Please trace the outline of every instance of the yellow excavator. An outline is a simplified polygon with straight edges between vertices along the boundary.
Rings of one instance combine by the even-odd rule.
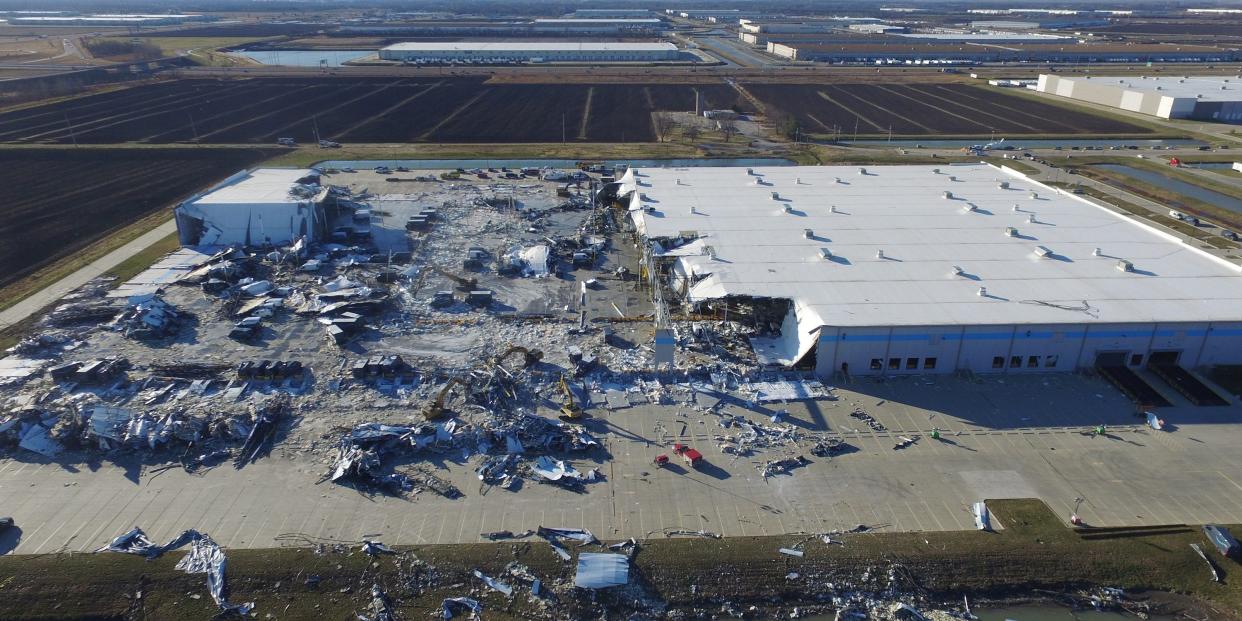
[[[577,421],[586,417],[584,410],[577,403],[566,379],[565,375],[561,375],[559,387],[564,397],[564,402],[560,409],[560,414],[559,418],[566,421]]]
[[[459,377],[451,377],[438,394],[434,401],[424,409],[423,416],[425,420],[430,421],[438,419],[444,416],[445,412],[445,402],[455,386],[468,387],[467,382]]]

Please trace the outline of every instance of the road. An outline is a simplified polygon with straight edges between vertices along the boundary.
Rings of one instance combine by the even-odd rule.
[[[6,328],[25,319],[58,300],[63,296],[93,279],[103,275],[121,263],[176,231],[175,221],[170,220],[96,260],[73,273],[0,312],[0,329]]]

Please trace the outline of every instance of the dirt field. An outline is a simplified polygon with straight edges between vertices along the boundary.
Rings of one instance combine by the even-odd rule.
[[[810,85],[747,84],[743,87],[770,108],[778,109],[796,117],[803,128],[811,132],[829,134],[839,131],[843,134],[878,134],[923,135],[947,134],[966,135],[988,135],[992,132],[1008,135],[1059,134],[1149,134],[1147,129],[1121,121],[1071,110],[1045,103],[1019,99],[999,91],[952,84],[898,85],[864,84]]]
[[[230,80],[193,79],[147,85],[0,115],[0,142],[82,144],[201,142],[215,144],[274,143],[278,137],[292,137],[306,144],[318,137],[349,143],[438,142],[444,143],[609,141],[654,142],[651,114],[655,110],[692,111],[697,88],[702,109],[756,109],[755,101],[797,117],[806,131],[830,134],[835,125],[851,133],[857,121],[859,134],[921,135],[944,134],[987,136],[993,131],[1009,134],[1144,134],[1144,127],[982,89],[952,84],[748,84],[743,87],[754,99],[725,84],[495,84],[480,78],[412,77],[408,78],[310,78]]]
[[[168,205],[272,154],[261,150],[178,149],[141,150],[69,149],[0,150],[0,180],[9,195],[0,214],[0,286],[8,284],[52,260],[66,255],[105,235],[111,230]]]

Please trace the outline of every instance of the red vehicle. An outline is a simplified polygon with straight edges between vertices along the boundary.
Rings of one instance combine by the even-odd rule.
[[[703,462],[703,456],[699,451],[683,444],[678,443],[674,445],[674,453],[680,456],[684,462],[692,467],[696,468]]]
[[[669,464],[669,458],[666,454],[662,454],[655,457],[654,461],[655,467],[663,467]]]

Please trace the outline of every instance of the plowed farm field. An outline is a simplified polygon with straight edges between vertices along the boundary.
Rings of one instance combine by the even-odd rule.
[[[12,149],[0,150],[0,182],[7,195],[0,209],[0,286],[6,285],[57,258],[71,254],[116,229],[174,203],[274,154],[272,150],[250,149]]]
[[[832,84],[816,85],[748,84],[743,87],[766,106],[769,112],[780,111],[795,117],[804,131],[823,134],[862,135],[888,134],[918,136],[947,135],[977,136],[1000,135],[1138,135],[1150,133],[1149,129],[1112,118],[1010,95],[1000,90],[989,90],[961,84]]]
[[[948,84],[746,84],[742,92],[727,84],[492,84],[481,78],[261,78],[237,80],[191,79],[157,83],[0,114],[0,142],[105,144],[134,143],[271,144],[283,136],[308,144],[317,137],[347,143],[622,142],[654,142],[653,111],[694,111],[697,90],[701,108],[754,110],[756,99],[767,109],[793,115],[807,133],[853,132],[856,125],[859,134],[951,135],[1027,134],[1144,134],[1146,129],[1101,116],[964,85]]]

